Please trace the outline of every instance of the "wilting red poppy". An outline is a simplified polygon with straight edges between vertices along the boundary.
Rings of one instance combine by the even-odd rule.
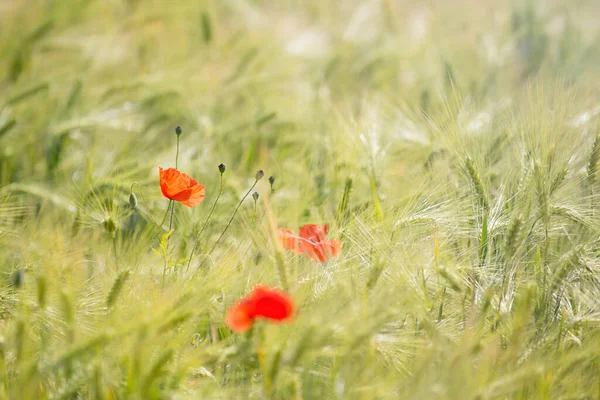
[[[172,168],[164,170],[159,167],[160,184],[161,190],[164,196],[172,200],[177,201],[188,207],[192,207],[201,203],[205,196],[205,188],[194,179],[176,169]]]
[[[328,240],[314,243],[310,242],[304,244],[303,248],[301,251],[306,254],[314,260],[320,262],[324,262],[328,260],[333,257],[337,256],[341,251],[341,242],[336,240]]]
[[[312,224],[308,224],[301,227],[299,235],[303,240],[299,241],[299,251],[306,254],[314,260],[320,262],[324,262],[333,257],[337,256],[341,251],[341,242],[336,240],[325,240],[325,236],[328,232],[328,225],[319,226]]]
[[[328,232],[328,224],[322,225],[324,226],[320,226],[313,224],[307,224],[302,226],[300,230],[300,237],[301,237],[314,242],[319,242],[324,240],[325,236]]]
[[[279,227],[279,235],[282,246],[285,250],[290,250],[298,254],[299,254],[298,243],[299,237],[294,234],[291,230],[287,230]]]
[[[340,241],[334,240],[325,240],[325,236],[328,232],[328,225],[319,226],[312,224],[303,225],[298,236],[294,236],[292,231],[280,228],[280,239],[284,248],[293,251],[297,254],[306,254],[314,260],[320,262],[324,262],[333,257],[337,256],[341,251],[342,245]]]
[[[228,311],[226,317],[226,323],[232,330],[239,333],[249,330],[252,326],[256,318],[263,318],[275,321],[281,321],[286,320],[292,317],[294,313],[295,307],[293,300],[286,294],[276,289],[269,288],[264,286],[257,286],[250,294],[231,307]]]

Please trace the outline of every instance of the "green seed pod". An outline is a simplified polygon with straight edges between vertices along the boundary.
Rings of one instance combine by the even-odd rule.
[[[137,207],[138,203],[138,202],[137,198],[133,192],[131,192],[129,196],[129,203],[130,207],[134,209]]]

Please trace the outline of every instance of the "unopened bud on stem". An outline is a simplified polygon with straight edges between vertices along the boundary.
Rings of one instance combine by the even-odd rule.
[[[134,209],[137,207],[138,203],[138,202],[137,198],[133,192],[133,188],[137,183],[138,182],[134,182],[131,186],[129,198],[129,203],[130,207]]]
[[[274,176],[270,176],[268,180],[269,180],[270,185],[272,193],[274,191],[274,187],[272,186],[274,186],[275,178]]]
[[[129,196],[129,203],[130,207],[134,209],[137,207],[138,203],[138,202],[137,198],[133,192],[131,192]]]

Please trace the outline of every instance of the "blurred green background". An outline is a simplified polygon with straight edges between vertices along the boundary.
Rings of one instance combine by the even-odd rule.
[[[222,399],[245,398],[310,399],[591,399],[600,397],[600,280],[600,229],[597,166],[600,155],[600,2],[593,0],[428,0],[253,1],[247,0],[0,0],[0,399]],[[299,306],[298,318],[286,325],[259,324],[252,335],[235,335],[224,325],[225,310],[257,283],[286,287]],[[158,187],[158,167],[175,167],[176,126],[182,126],[178,167],[207,187],[205,203],[192,209],[176,205],[172,233],[166,244],[167,224],[159,224],[168,206]],[[343,253],[323,265],[278,249],[276,226],[297,230],[304,223],[330,224],[330,238],[343,241]],[[244,200],[229,228],[227,224],[260,168],[277,179],[272,193],[266,178],[257,185],[258,201]],[[206,220],[220,189],[219,162],[228,165],[214,214]],[[187,259],[205,221],[196,258]],[[128,199],[133,183],[138,207],[129,207]]]

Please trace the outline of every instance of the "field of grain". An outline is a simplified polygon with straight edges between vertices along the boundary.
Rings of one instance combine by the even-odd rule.
[[[597,0],[0,0],[0,399],[421,399],[599,399],[600,393],[600,4]]]

